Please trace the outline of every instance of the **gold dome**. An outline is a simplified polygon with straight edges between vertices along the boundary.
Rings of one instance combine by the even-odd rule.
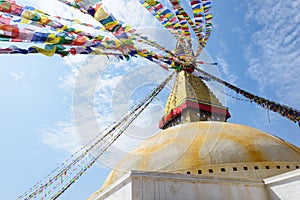
[[[127,172],[131,170],[166,172],[189,174],[196,174],[208,176],[239,177],[261,179],[279,174],[299,168],[300,164],[300,149],[285,141],[256,129],[247,126],[221,122],[193,122],[179,125],[161,131],[141,144],[120,162],[107,178],[101,189],[103,190],[120,178]]]

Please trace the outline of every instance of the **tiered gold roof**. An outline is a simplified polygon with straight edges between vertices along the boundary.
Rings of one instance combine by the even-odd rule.
[[[177,74],[173,87],[166,104],[165,110],[165,114],[167,114],[171,112],[171,110],[177,107],[186,100],[189,100],[196,101],[208,104],[212,104],[216,106],[222,106],[218,99],[201,79],[191,74],[184,71],[182,71]]]
[[[180,71],[177,75],[171,92],[165,107],[165,113],[159,124],[159,128],[163,129],[179,124],[194,122],[199,121],[226,121],[230,116],[227,108],[222,106],[222,105],[218,99],[202,80],[201,78],[195,76],[190,73],[185,71]]]

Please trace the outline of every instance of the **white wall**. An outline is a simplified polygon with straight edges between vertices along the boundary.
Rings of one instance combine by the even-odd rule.
[[[296,170],[291,172],[286,173],[276,176],[270,178],[264,179],[264,183],[266,184],[267,190],[271,199],[276,200],[280,199],[283,200],[299,200],[300,198],[300,170]]]
[[[112,185],[109,187],[104,191],[100,193],[101,192],[96,192],[89,197],[88,200],[103,200],[101,199],[110,200],[132,200],[132,183],[131,178],[129,173],[129,176],[127,175],[123,177],[117,181]]]
[[[184,175],[161,173],[147,173],[132,177],[132,183],[133,188],[132,191],[132,200],[180,200],[187,199],[185,200],[214,199],[218,200],[225,199],[223,200],[234,199],[248,199],[263,200],[267,199],[267,194],[262,182],[254,182],[246,180],[220,179],[213,180],[215,179],[189,175]]]
[[[175,200],[197,200],[202,199],[206,200],[239,199],[248,199],[263,200],[268,199],[268,195],[262,182],[255,180],[224,178],[215,178],[202,176],[181,174],[150,172],[146,172],[132,171],[117,182],[109,187],[107,190],[100,194],[94,196],[90,199],[98,200],[102,199],[111,200]]]

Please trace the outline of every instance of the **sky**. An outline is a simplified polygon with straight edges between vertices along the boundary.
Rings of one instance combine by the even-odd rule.
[[[166,77],[169,73],[143,59],[132,59],[128,61],[119,61],[101,56],[81,56],[62,58],[58,56],[48,57],[40,55],[0,55],[1,64],[0,71],[0,128],[1,138],[0,143],[1,161],[0,170],[1,176],[0,185],[2,189],[0,199],[14,199],[66,159],[77,149],[115,120],[126,111]],[[257,95],[300,109],[300,55],[300,12],[300,1],[258,0],[231,0],[226,2],[212,1],[213,23],[213,31],[206,47],[204,58],[218,63],[217,69],[206,69],[216,71],[223,79]],[[113,154],[107,154],[64,194],[60,199],[84,199],[99,188],[110,171],[119,159],[141,142],[157,132],[157,128],[171,85],[163,91],[112,148]],[[300,128],[291,121],[248,102],[240,101],[227,97],[224,103],[230,110],[231,116],[230,123],[242,124],[256,128],[280,137],[300,147]],[[136,0],[109,0],[104,3],[114,13],[115,17],[130,25],[145,35],[169,48],[173,48],[176,42],[167,31],[162,28]],[[42,1],[16,0],[19,5],[30,5],[54,15],[76,18],[87,22],[96,23],[90,18],[53,0]],[[0,43],[0,47],[9,47],[10,43]]]

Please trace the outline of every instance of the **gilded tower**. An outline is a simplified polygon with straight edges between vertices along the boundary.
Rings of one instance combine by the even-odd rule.
[[[180,124],[201,121],[221,121],[226,122],[230,115],[227,108],[223,106],[218,99],[213,93],[201,79],[184,70],[178,72],[166,105],[164,115],[159,123],[159,128],[164,129],[171,127],[175,125]],[[180,59],[189,60],[194,57],[190,41],[181,41],[176,44],[174,52]]]
[[[165,108],[165,113],[159,124],[160,129],[164,129],[179,124],[200,121],[226,121],[230,116],[227,108],[223,106],[218,99],[213,93],[201,79],[185,71],[180,71],[182,72],[177,73],[176,79],[174,83]]]

